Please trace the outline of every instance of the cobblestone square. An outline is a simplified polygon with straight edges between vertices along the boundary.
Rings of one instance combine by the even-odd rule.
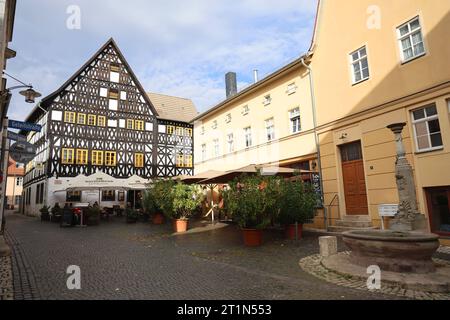
[[[52,300],[69,299],[171,299],[175,300],[192,299],[235,300],[258,299],[337,299],[396,299],[396,297],[337,286],[305,273],[298,265],[300,259],[319,252],[317,235],[307,235],[298,244],[283,239],[282,233],[266,232],[264,245],[259,248],[247,248],[242,245],[240,232],[235,225],[200,233],[172,236],[170,225],[156,226],[147,223],[127,224],[119,218],[96,227],[66,229],[54,224],[23,216],[9,214],[7,218],[7,240],[13,247],[12,263],[13,267],[14,299],[21,300],[48,299]],[[68,290],[66,285],[67,277],[66,271],[69,264],[81,267],[81,290]]]

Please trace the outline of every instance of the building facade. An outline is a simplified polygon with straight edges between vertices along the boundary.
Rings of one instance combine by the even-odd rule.
[[[239,168],[252,164],[270,164],[308,170],[317,170],[316,145],[314,135],[313,113],[311,104],[309,79],[302,64],[300,59],[298,59],[238,93],[236,89],[235,76],[231,77],[231,82],[227,80],[227,99],[194,119],[195,153],[195,172],[200,173],[210,170],[216,170],[225,171]]]
[[[101,171],[115,178],[124,179],[136,175],[147,179],[185,174],[193,174],[193,128],[191,124],[175,119],[161,118],[158,112],[139,82],[114,40],[110,39],[97,53],[60,88],[42,100],[26,121],[43,125],[40,133],[29,132],[27,139],[37,147],[37,154],[34,160],[27,164],[24,185],[24,213],[34,215],[44,205],[52,205],[57,203],[88,201],[93,197],[88,193],[55,193],[55,189],[60,189],[73,178],[81,174],[89,176],[97,171]],[[126,196],[114,190],[102,193],[102,201],[108,202],[112,205],[126,202]],[[196,114],[194,106],[192,111]]]
[[[19,210],[20,208],[22,196],[23,182],[25,172],[24,165],[16,162],[10,158],[9,160],[7,181],[6,192],[7,201],[6,205],[6,209],[13,210]]]
[[[319,7],[316,29],[308,63],[313,70],[315,95],[317,103],[318,128],[325,197],[325,205],[330,205],[332,209],[329,215],[330,225],[343,225],[342,220],[367,219],[374,227],[380,227],[379,205],[399,203],[394,170],[396,158],[394,135],[385,126],[398,122],[408,123],[403,132],[408,160],[413,165],[420,211],[428,218],[430,231],[440,234],[443,238],[450,237],[450,45],[449,37],[450,23],[450,1],[405,0],[355,1],[322,0]],[[322,224],[323,217],[318,217],[317,224]]]

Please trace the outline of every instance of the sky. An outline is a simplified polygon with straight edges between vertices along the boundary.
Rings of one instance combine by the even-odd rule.
[[[237,72],[238,88],[242,89],[253,82],[253,69],[258,69],[261,78],[285,65],[307,51],[311,42],[317,0],[129,0],[19,0],[17,4],[13,40],[9,47],[17,51],[17,57],[8,61],[6,72],[31,85],[45,97],[57,89],[87,61],[109,38],[113,37],[146,91],[178,96],[192,99],[198,110],[203,112],[225,99],[224,74],[230,71]],[[10,119],[24,120],[34,105],[26,104],[18,92],[14,91],[8,115]],[[74,6],[80,12],[79,20],[74,19]],[[18,84],[9,78],[8,87]],[[67,28],[67,22],[76,27]]]

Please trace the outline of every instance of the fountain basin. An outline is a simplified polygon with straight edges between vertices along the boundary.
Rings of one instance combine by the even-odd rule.
[[[404,273],[424,273],[435,272],[436,268],[434,263],[432,257],[439,247],[439,237],[433,234],[414,232],[402,232],[387,230],[361,230],[356,231],[343,232],[343,241],[351,250],[350,258],[352,263],[360,266],[367,267],[373,265],[379,266],[381,270]]]

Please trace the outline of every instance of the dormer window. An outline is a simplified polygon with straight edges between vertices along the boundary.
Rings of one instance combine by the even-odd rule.
[[[226,123],[230,123],[232,119],[231,114],[227,114],[225,120]]]
[[[270,93],[268,96],[267,94],[264,98],[263,102],[264,106],[266,106],[270,104],[271,104],[272,100]]]

